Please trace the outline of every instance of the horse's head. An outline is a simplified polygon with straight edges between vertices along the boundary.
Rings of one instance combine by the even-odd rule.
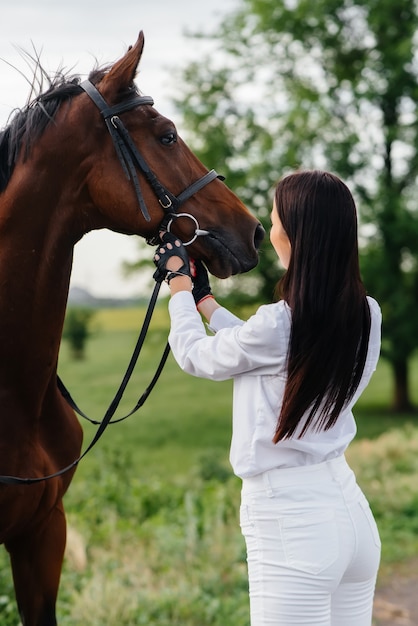
[[[89,216],[89,225],[94,228],[107,227],[117,231],[140,235],[153,241],[162,227],[170,229],[185,242],[190,242],[189,251],[191,255],[204,261],[210,272],[221,278],[249,270],[257,264],[259,247],[264,235],[262,227],[232,191],[217,177],[216,172],[209,172],[179,136],[172,121],[159,114],[152,105],[152,99],[139,95],[133,82],[144,46],[144,38],[141,32],[136,43],[109,71],[90,75],[90,81],[81,84],[87,93],[77,98],[89,120],[89,143],[96,142],[89,157],[88,192],[95,209],[95,217]]]

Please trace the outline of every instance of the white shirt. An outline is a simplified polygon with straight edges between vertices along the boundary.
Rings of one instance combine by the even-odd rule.
[[[218,381],[234,378],[233,403],[233,423],[230,461],[235,474],[243,479],[274,468],[316,464],[342,455],[356,433],[356,426],[352,411],[353,406],[368,383],[376,367],[380,351],[381,329],[381,314],[379,306],[375,300],[368,298],[371,314],[371,328],[367,358],[361,382],[351,402],[341,413],[336,423],[332,428],[318,432],[310,427],[300,440],[297,435],[303,427],[303,419],[292,437],[274,444],[272,440],[275,432],[287,376],[286,365],[291,326],[291,311],[284,301],[263,306],[245,323],[224,308],[216,309],[211,318],[210,327],[217,334],[208,336],[200,315],[196,309],[192,294],[183,290],[172,297],[169,306],[171,325],[169,340],[175,359],[183,370],[192,375]]]

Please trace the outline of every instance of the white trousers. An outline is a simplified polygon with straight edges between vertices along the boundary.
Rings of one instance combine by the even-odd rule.
[[[375,585],[380,558],[380,541],[378,531],[368,503],[344,457],[339,458],[316,465],[272,470],[243,481],[240,517],[242,530],[247,547],[251,620],[251,626],[370,626],[372,622],[372,610]]]

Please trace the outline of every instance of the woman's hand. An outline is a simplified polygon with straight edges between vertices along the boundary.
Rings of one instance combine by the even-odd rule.
[[[190,259],[191,272],[193,283],[193,288],[192,293],[197,307],[204,299],[213,297],[207,271],[201,260]]]
[[[153,278],[158,282],[165,280],[169,283],[175,276],[185,276],[191,278],[191,274],[188,254],[181,241],[170,232],[165,232],[161,234],[162,245],[157,247],[154,257],[154,263],[157,268]]]

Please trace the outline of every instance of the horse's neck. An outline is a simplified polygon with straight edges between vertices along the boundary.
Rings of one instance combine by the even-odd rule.
[[[0,196],[0,356],[0,373],[13,381],[13,373],[20,378],[32,379],[42,385],[53,372],[56,366],[69,287],[74,242],[68,234],[69,225],[65,223],[65,209],[46,195],[38,201],[35,194],[24,197],[20,194],[13,202],[7,192]]]

